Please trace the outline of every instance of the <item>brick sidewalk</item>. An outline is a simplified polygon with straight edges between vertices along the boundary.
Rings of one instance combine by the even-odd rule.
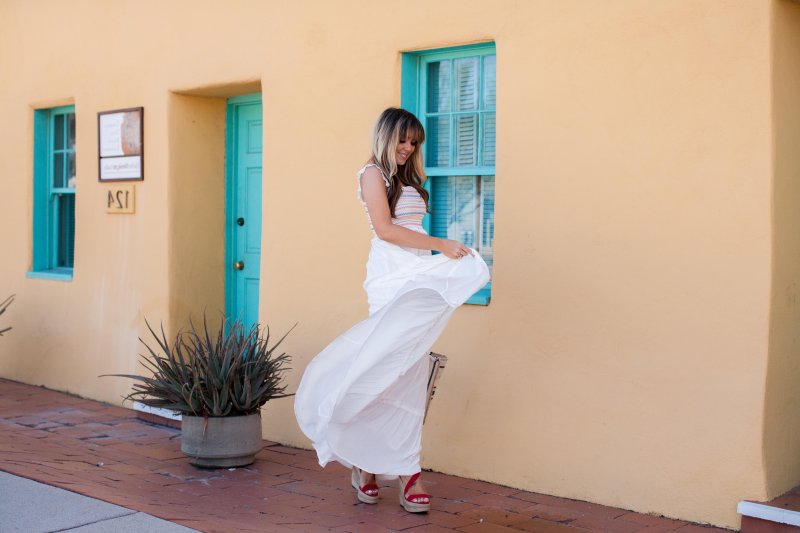
[[[412,532],[511,533],[645,532],[721,533],[725,530],[578,501],[544,495],[428,471],[422,475],[433,498],[431,511],[426,514],[408,514],[399,505],[396,485],[381,488],[382,502],[373,506],[357,503],[346,470],[335,464],[321,470],[313,453],[267,442],[252,466],[229,470],[203,470],[190,466],[180,451],[180,431],[139,421],[132,411],[0,378],[0,470],[80,493],[203,531],[214,532],[254,531],[277,532],[287,531],[381,533],[400,530]]]

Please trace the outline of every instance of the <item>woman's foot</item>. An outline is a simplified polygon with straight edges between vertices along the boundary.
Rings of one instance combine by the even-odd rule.
[[[376,483],[375,475],[364,471],[357,467],[353,466],[351,474],[351,484],[356,490],[358,500],[364,503],[371,504],[376,504],[378,501],[378,487]]]
[[[400,490],[400,503],[406,511],[413,513],[418,513],[430,511],[430,497],[425,491],[420,479],[420,472],[411,476],[399,476]]]

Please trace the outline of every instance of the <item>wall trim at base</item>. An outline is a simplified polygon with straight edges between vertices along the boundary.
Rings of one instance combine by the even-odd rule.
[[[150,414],[171,420],[176,421],[181,421],[181,416],[175,414],[171,411],[166,409],[150,407],[140,402],[133,402],[133,409],[136,411],[145,413]]]
[[[796,526],[800,526],[800,512],[752,502],[742,501],[737,505],[737,512],[742,515],[773,522],[786,524]]]

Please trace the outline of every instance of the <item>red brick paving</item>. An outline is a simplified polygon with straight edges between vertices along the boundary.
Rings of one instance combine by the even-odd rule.
[[[742,516],[742,532],[753,533],[797,533],[800,528],[790,525],[768,521],[746,516]]]
[[[180,451],[180,431],[139,421],[134,411],[0,378],[0,470],[137,510],[195,529],[210,532],[256,531],[277,532],[299,532],[386,533],[399,530],[416,533],[553,533],[640,532],[721,533],[729,531],[595,504],[544,495],[434,472],[424,472],[425,483],[434,497],[432,510],[426,514],[409,514],[399,506],[396,486],[381,487],[382,501],[373,507],[357,502],[350,486],[348,473],[336,464],[321,470],[313,453],[267,442],[252,466],[230,470],[205,470],[190,466]]]

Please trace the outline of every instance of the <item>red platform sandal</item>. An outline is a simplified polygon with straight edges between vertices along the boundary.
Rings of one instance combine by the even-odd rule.
[[[361,486],[360,482],[362,470],[354,466],[353,465],[351,477],[351,484],[356,490],[356,494],[359,501],[368,504],[377,504],[379,499],[378,494],[379,488],[377,484],[372,483]]]
[[[419,478],[420,473],[413,474],[403,487],[402,477],[399,478],[401,491],[399,495],[400,499],[400,503],[405,510],[412,513],[417,513],[428,512],[430,509],[430,496],[424,493],[412,494],[408,494],[409,491]]]

